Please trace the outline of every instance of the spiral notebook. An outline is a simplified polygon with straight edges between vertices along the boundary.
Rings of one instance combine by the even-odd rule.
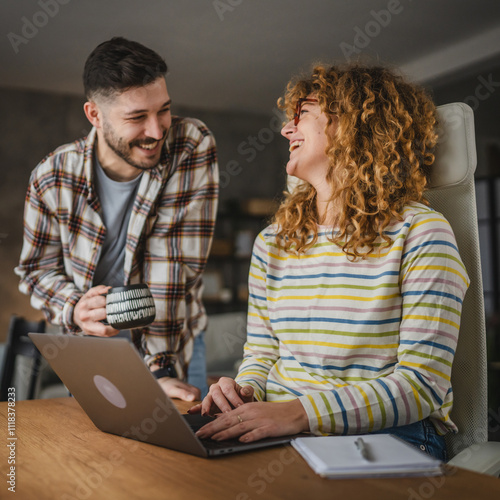
[[[371,434],[360,436],[332,436],[296,438],[291,443],[314,471],[322,477],[335,478],[377,477],[416,476],[433,476],[442,474],[442,462],[400,439],[390,434]],[[362,450],[356,442],[361,436],[362,442]]]

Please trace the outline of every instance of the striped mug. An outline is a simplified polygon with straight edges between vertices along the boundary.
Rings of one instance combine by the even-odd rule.
[[[114,287],[109,290],[106,296],[106,320],[109,325],[118,330],[132,329],[146,326],[154,321],[156,314],[155,304],[150,290],[147,284],[134,284],[118,287]]]

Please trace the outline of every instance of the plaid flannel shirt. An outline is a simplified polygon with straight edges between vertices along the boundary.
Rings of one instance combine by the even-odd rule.
[[[218,193],[218,170],[214,137],[203,123],[195,119],[174,117],[159,165],[143,173],[129,222],[124,265],[125,283],[147,282],[152,292],[157,310],[156,321],[146,328],[133,331],[134,343],[143,350],[147,364],[163,367],[174,359],[179,374],[186,375],[195,337],[206,328],[207,318],[201,299],[202,289],[202,275],[210,249],[216,217]],[[88,137],[60,147],[46,157],[32,172],[26,197],[24,220],[24,240],[19,266],[14,270],[21,278],[19,289],[30,296],[32,306],[43,311],[49,322],[63,326],[65,333],[79,334],[79,330],[72,320],[75,304],[92,285],[106,230],[101,217],[101,208],[94,185],[93,161],[97,130],[92,129]]]

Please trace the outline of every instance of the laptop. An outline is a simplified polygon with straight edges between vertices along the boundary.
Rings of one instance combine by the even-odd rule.
[[[44,357],[98,429],[102,431],[202,457],[209,457],[289,443],[294,436],[264,439],[253,443],[242,443],[237,440],[214,441],[210,439],[199,439],[194,432],[214,418],[197,415],[181,414],[153,376],[134,346],[125,338],[105,338],[41,333],[28,333],[31,339]]]

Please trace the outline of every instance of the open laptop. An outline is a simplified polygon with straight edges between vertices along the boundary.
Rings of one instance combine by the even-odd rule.
[[[213,418],[199,415],[181,414],[153,376],[136,349],[127,339],[29,333],[30,338],[96,426],[102,431],[203,457],[208,457],[288,443],[294,436],[265,439],[254,443],[242,443],[237,440],[216,441],[196,438],[195,431]]]

